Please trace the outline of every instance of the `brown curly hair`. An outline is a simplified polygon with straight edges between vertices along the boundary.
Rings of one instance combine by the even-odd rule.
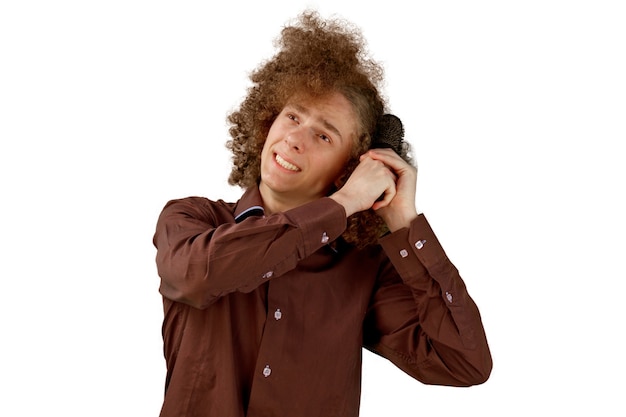
[[[384,113],[385,102],[378,89],[383,80],[382,66],[367,57],[366,44],[359,29],[348,22],[337,19],[322,20],[315,11],[305,11],[290,25],[284,27],[276,43],[278,51],[273,58],[261,64],[250,76],[252,84],[246,97],[238,109],[228,116],[230,139],[226,146],[233,152],[233,166],[229,179],[230,184],[246,188],[258,185],[260,178],[260,161],[262,149],[272,123],[292,96],[303,93],[314,96],[337,92],[343,94],[351,103],[359,120],[357,138],[350,161],[346,165],[344,173],[338,183],[340,188],[358,164],[358,157],[369,148],[378,121]],[[359,247],[374,243],[387,229],[381,218],[370,209],[350,216],[343,239]]]

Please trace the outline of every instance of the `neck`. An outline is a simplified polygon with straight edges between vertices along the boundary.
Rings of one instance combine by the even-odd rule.
[[[259,189],[262,199],[266,215],[280,212],[284,212],[294,208],[298,207],[311,201],[310,199],[294,198],[294,196],[284,193],[277,193],[262,184],[259,185]]]

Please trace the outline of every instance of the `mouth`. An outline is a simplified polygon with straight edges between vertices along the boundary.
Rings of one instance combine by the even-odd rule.
[[[301,169],[297,166],[287,161],[277,154],[275,154],[275,159],[276,163],[287,170],[294,172],[299,172]]]

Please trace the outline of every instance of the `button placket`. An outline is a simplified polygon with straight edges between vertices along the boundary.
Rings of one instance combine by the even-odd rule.
[[[268,281],[266,305],[266,319],[264,331],[262,336],[257,358],[256,378],[266,381],[267,384],[272,384],[272,381],[276,376],[281,374],[281,365],[280,360],[276,358],[276,346],[282,345],[288,336],[286,332],[287,331],[286,320],[289,314],[289,304],[286,300],[289,293],[290,285],[290,281],[275,277],[279,274],[273,273],[273,280]]]

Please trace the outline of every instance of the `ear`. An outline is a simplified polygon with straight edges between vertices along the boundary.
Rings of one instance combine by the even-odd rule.
[[[346,164],[346,168],[341,175],[339,175],[337,179],[333,182],[333,188],[334,188],[333,192],[336,191],[342,187],[346,182],[358,164],[358,159],[356,162],[352,161],[350,161]]]

